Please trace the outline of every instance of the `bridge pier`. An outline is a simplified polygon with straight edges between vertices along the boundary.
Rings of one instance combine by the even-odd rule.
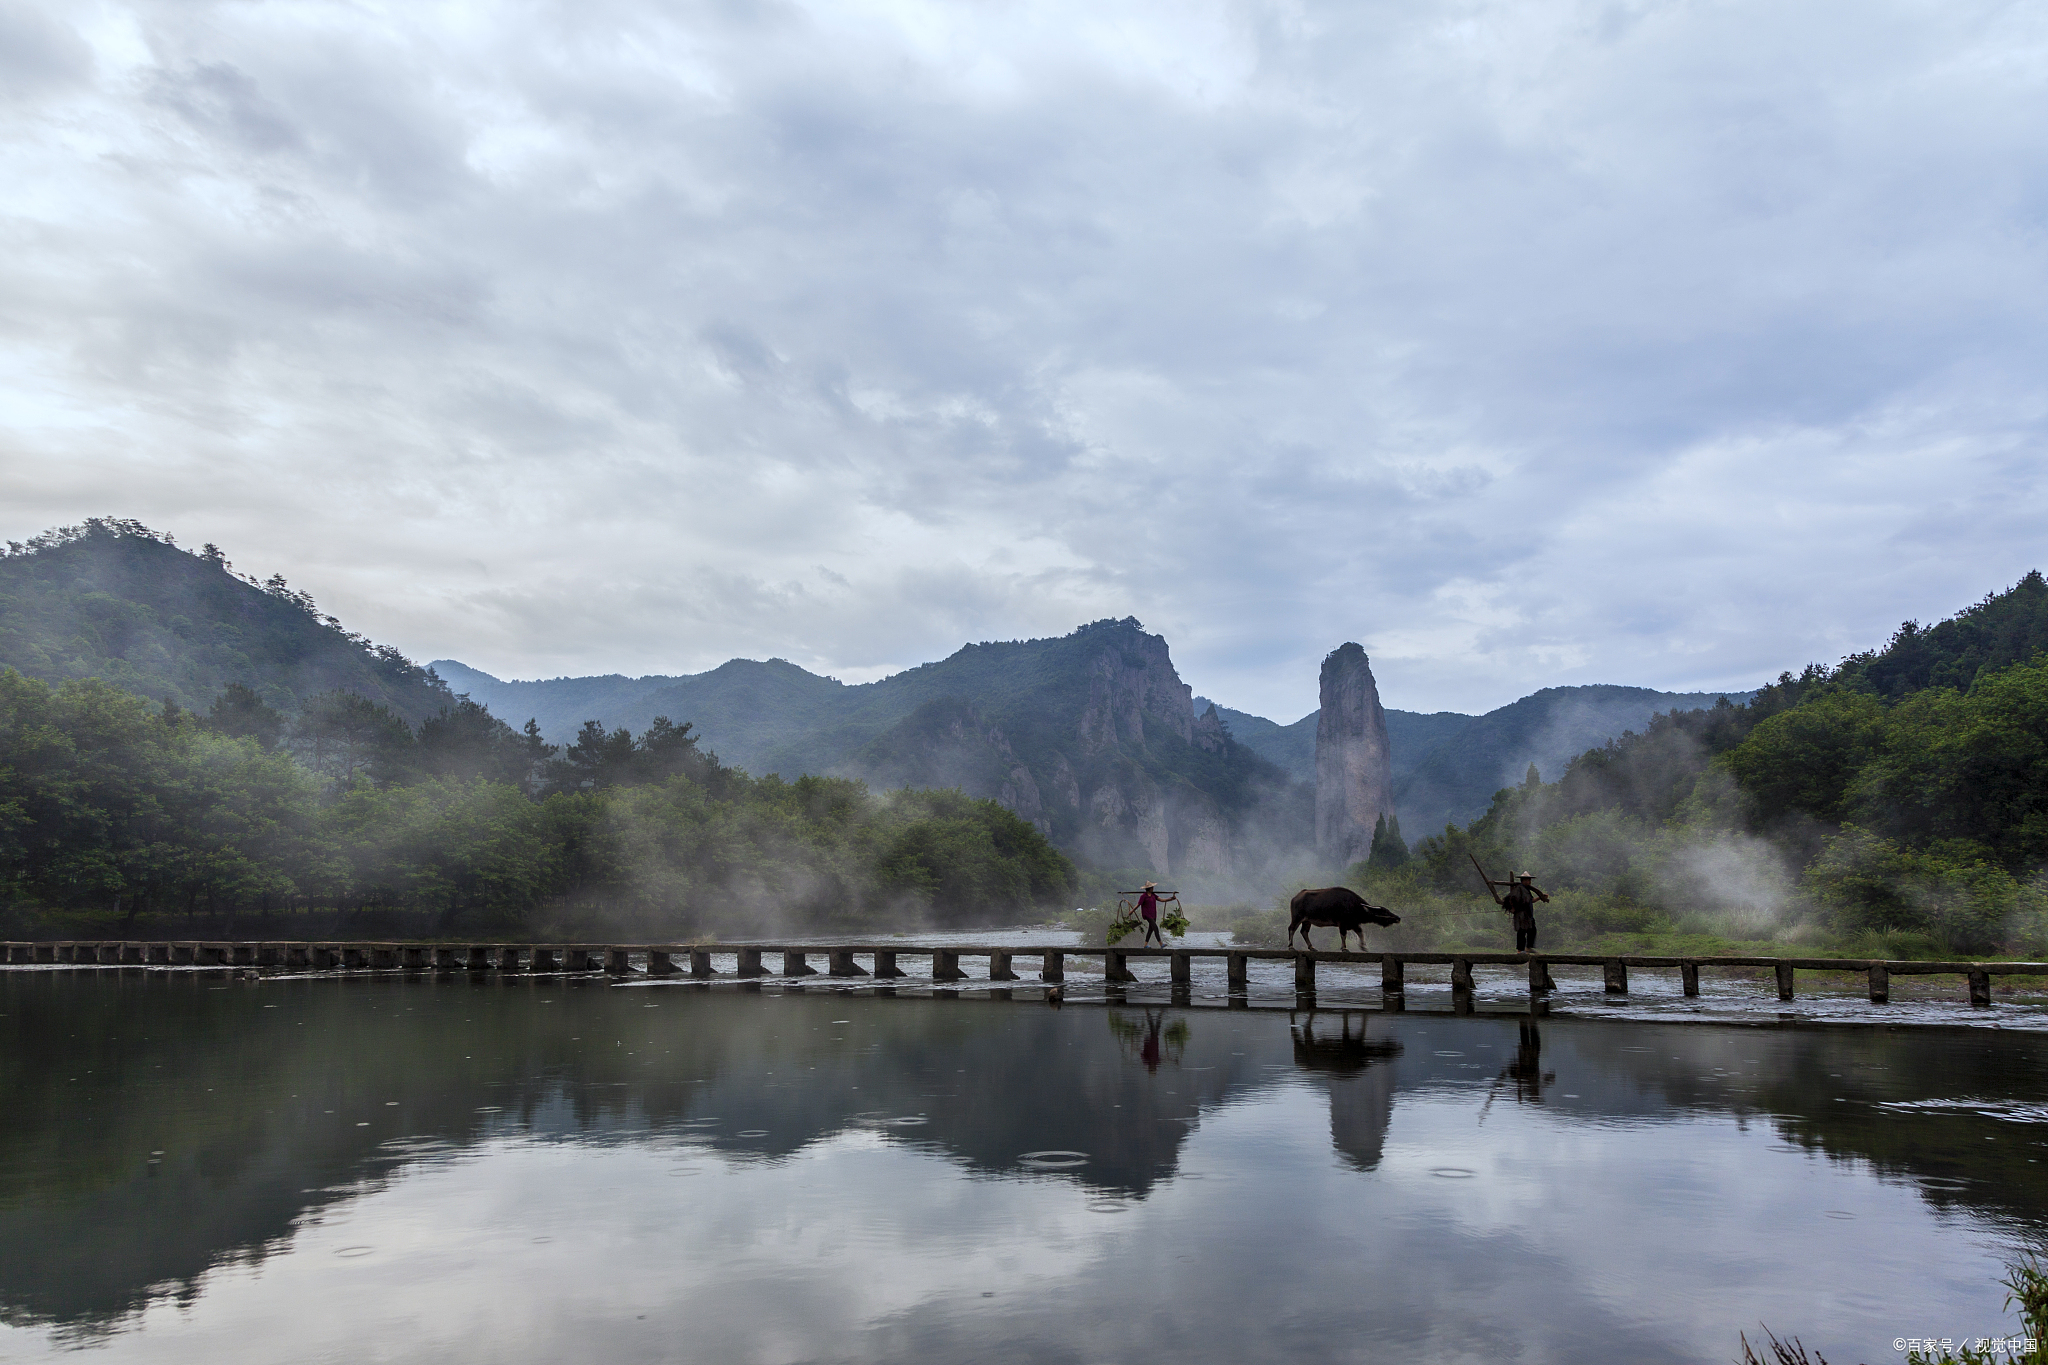
[[[1294,963],[1294,982],[1297,995],[1314,995],[1316,990],[1316,969],[1314,955],[1304,952],[1295,954]]]
[[[530,972],[535,973],[555,973],[563,970],[555,947],[542,945],[531,945],[530,950]]]
[[[736,975],[742,978],[758,978],[768,974],[761,962],[761,950],[742,948],[737,951],[737,964]]]
[[[144,959],[147,964],[158,965],[168,965],[171,960],[169,944],[154,943],[147,946]]]
[[[878,979],[891,979],[903,977],[908,974],[897,965],[897,952],[893,950],[876,950],[873,954],[873,976]]]
[[[1453,959],[1451,977],[1451,983],[1454,993],[1462,992],[1469,995],[1475,988],[1471,962],[1468,958],[1458,957]]]
[[[1064,982],[1064,952],[1053,950],[1046,950],[1043,955],[1040,977],[1041,981],[1052,983]]]
[[[1780,1001],[1790,1001],[1794,999],[1795,989],[1795,970],[1790,963],[1780,962],[1775,965],[1775,974],[1778,997]]]
[[[1226,959],[1227,990],[1233,994],[1241,994],[1248,990],[1248,956],[1243,953],[1230,953]]]
[[[1889,1003],[1889,973],[1887,968],[1879,964],[1873,964],[1868,970],[1868,992],[1870,1001],[1874,1003]]]
[[[522,969],[523,948],[506,946],[498,948],[498,969],[504,973],[519,973]]]
[[[1974,1007],[1988,1007],[1992,1004],[1988,973],[1980,970],[1973,970],[1968,973],[1969,1003]]]
[[[808,965],[805,952],[785,950],[783,954],[782,976],[787,977],[799,977],[818,974],[816,969]]]
[[[1012,967],[1012,953],[1005,951],[995,951],[990,954],[989,980],[994,981],[1013,981],[1020,979]]]
[[[1627,966],[1620,958],[1609,958],[1603,964],[1603,983],[1605,992],[1611,994],[1628,994]]]
[[[1185,951],[1175,951],[1170,958],[1170,983],[1173,987],[1185,990],[1191,986],[1191,955]]]
[[[422,947],[406,946],[399,949],[400,965],[409,970],[423,969],[430,965],[428,950]]]
[[[630,962],[631,954],[629,949],[613,947],[607,950],[606,959],[606,971],[612,975],[624,976],[635,974]],[[650,953],[650,968],[652,958]]]
[[[1556,986],[1551,976],[1547,962],[1532,955],[1528,964],[1528,979],[1529,989],[1533,994],[1556,990]]]
[[[1680,969],[1683,995],[1696,998],[1699,994],[1699,965],[1695,962],[1686,962],[1681,964]]]
[[[1390,954],[1384,954],[1381,959],[1382,971],[1382,989],[1385,994],[1400,994],[1405,992],[1405,962]]]
[[[689,954],[691,976],[696,979],[710,979],[717,975],[712,963],[710,951],[692,950]]]
[[[663,977],[676,974],[681,970],[675,964],[669,952],[664,950],[648,949],[647,974],[651,977]]]
[[[942,949],[934,949],[932,953],[932,980],[937,981],[958,981],[966,978],[966,973],[959,968],[958,961],[959,955],[957,951]]]
[[[1106,981],[1113,984],[1134,983],[1137,979],[1134,974],[1129,970],[1125,953],[1110,951],[1104,954],[1104,972]]]

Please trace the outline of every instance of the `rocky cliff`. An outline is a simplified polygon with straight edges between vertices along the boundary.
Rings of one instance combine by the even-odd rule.
[[[1358,643],[1346,643],[1326,657],[1322,665],[1315,756],[1316,776],[1315,817],[1317,854],[1331,866],[1347,866],[1369,854],[1374,826],[1380,814],[1393,812],[1391,756],[1384,713],[1366,654]]]
[[[445,667],[461,689],[511,715],[540,714],[545,731],[559,740],[586,719],[643,730],[656,714],[691,722],[720,758],[757,774],[831,774],[862,778],[873,788],[952,787],[1003,803],[1068,851],[1103,869],[1244,882],[1210,889],[1213,895],[1251,895],[1255,869],[1284,849],[1305,853],[1313,822],[1310,790],[1231,738],[1215,707],[1196,708],[1163,640],[1131,618],[1093,622],[1059,638],[981,643],[875,683],[848,686],[781,661],[733,661],[701,675],[633,680],[604,678],[506,684],[450,661]]]
[[[945,691],[833,766],[834,771],[862,777],[877,787],[950,785],[1001,801],[1068,850],[1098,865],[1175,877],[1232,877],[1268,854],[1276,808],[1287,806],[1292,783],[1270,764],[1232,740],[1213,706],[1198,714],[1162,639],[1129,620],[1096,622],[1060,639],[970,646],[952,658],[877,685]]]

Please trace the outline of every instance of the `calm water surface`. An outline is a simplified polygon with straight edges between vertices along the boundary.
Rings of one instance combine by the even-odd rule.
[[[1931,1027],[1729,1025],[1626,1019],[1076,1004],[1054,1011],[1023,986],[1012,999],[495,978],[230,981],[219,973],[0,971],[0,1359],[252,1361],[1548,1361],[1729,1361],[1759,1319],[1842,1362],[1900,1360],[1896,1337],[2006,1334],[2001,1261],[2048,1230],[2048,1073],[2039,1032]]]

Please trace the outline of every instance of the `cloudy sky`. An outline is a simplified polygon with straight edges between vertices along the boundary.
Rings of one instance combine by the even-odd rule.
[[[521,3],[0,2],[0,538],[101,514],[137,518],[305,589],[355,627],[423,659],[450,655],[502,676],[695,671],[739,654],[865,681],[979,640],[1063,633],[1084,620],[1133,614],[1164,635],[1197,691],[1287,721],[1313,708],[1319,658],[1347,638],[1366,644],[1390,706],[1477,711],[1555,683],[1731,688],[1882,641],[1904,617],[1939,618],[2042,563],[2048,338],[2048,8],[1954,0],[1276,3],[533,0]]]

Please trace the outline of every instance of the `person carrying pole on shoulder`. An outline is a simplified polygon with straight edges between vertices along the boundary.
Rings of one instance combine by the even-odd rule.
[[[1156,940],[1162,948],[1166,946],[1159,930],[1157,920],[1160,897],[1156,894],[1156,881],[1147,881],[1143,885],[1138,901],[1138,912],[1144,923],[1144,934],[1140,946]]]
[[[1536,946],[1537,928],[1534,916],[1534,904],[1539,900],[1547,903],[1551,899],[1533,884],[1531,871],[1523,870],[1510,882],[1500,883],[1488,882],[1490,891],[1494,886],[1505,886],[1505,891],[1496,896],[1497,902],[1504,911],[1510,915],[1516,938],[1515,952],[1533,952]]]

